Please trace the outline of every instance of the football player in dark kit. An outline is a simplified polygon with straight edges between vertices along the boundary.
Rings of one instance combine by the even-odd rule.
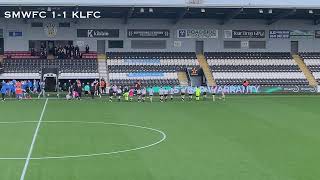
[[[114,91],[113,93],[113,88],[109,88],[109,102],[112,102]]]
[[[81,100],[82,94],[82,85],[80,80],[77,80],[76,89],[77,94],[78,92],[78,100]]]
[[[92,84],[91,82],[90,89],[90,94],[92,99],[94,99],[96,88],[96,84],[94,81]]]

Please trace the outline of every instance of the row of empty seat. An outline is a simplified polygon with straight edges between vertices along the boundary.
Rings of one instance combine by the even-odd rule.
[[[199,66],[199,63],[195,54],[196,53],[190,53],[176,52],[172,53],[166,52],[147,52],[143,53],[139,52],[119,52],[115,53],[107,53],[107,66],[111,83],[116,83],[122,85],[126,84],[131,81],[136,79],[140,79],[149,85],[154,85],[157,83],[161,83],[157,85],[178,85],[179,83],[177,73],[179,71],[185,71],[189,67],[195,67]],[[163,73],[163,76],[147,76],[148,73]],[[136,73],[136,76],[128,76],[127,73]]]
[[[0,75],[0,79],[26,79],[32,80],[33,79],[40,79],[41,75],[38,73],[3,73],[1,74]]]
[[[0,74],[0,79],[35,79],[39,79],[41,78],[41,74],[39,73],[4,73]],[[99,74],[97,73],[62,73],[59,75],[59,79],[97,79],[99,78]]]
[[[319,84],[320,82],[320,53],[300,53],[300,57],[302,58],[309,69],[318,82]]]
[[[4,72],[9,73],[35,73],[41,71],[42,68],[51,67],[57,67],[63,73],[97,73],[98,71],[98,64],[96,59],[54,59],[50,60],[46,59],[4,59]]]
[[[176,79],[178,78],[177,73],[110,73],[109,76],[110,79],[138,79],[136,80],[143,79]]]
[[[143,86],[153,87],[154,86],[174,86],[179,85],[179,80],[177,79],[142,79],[140,81]],[[127,80],[121,79],[110,79],[110,84],[122,85],[123,86],[128,86],[130,87],[134,85],[137,81],[132,79],[125,79]]]
[[[287,73],[289,72],[240,72],[242,73],[236,72],[214,72],[214,77],[217,79],[224,79],[222,78],[231,79],[291,79],[294,77],[298,79],[304,79],[305,77],[303,73],[297,72],[293,72]]]
[[[290,59],[292,58],[290,54],[291,53],[277,52],[213,52],[215,53],[209,52],[211,53],[205,53],[205,56],[210,59],[222,59],[224,58],[229,59]]]
[[[173,58],[182,59],[188,59],[195,58],[195,53],[193,52],[111,52],[107,53],[107,58],[112,59],[158,59],[162,58],[167,59],[175,59]]]
[[[221,85],[237,85],[241,84],[245,80],[249,80],[251,84],[260,85],[308,85],[308,82],[298,66],[292,58],[290,53],[252,53],[254,52],[246,53],[227,53],[205,53],[209,66],[211,67],[213,75],[217,83]]]
[[[155,66],[160,65],[164,66],[168,65],[185,66],[194,66],[199,65],[199,63],[196,58],[182,59],[167,59],[163,57],[164,58],[154,59],[114,59],[110,59],[110,62],[109,60],[108,65],[127,65],[146,66]]]
[[[134,72],[170,72],[185,71],[183,70],[187,68],[183,66],[172,66],[174,65],[166,66],[160,65],[150,66],[146,66],[128,65],[109,65],[108,67],[108,71],[114,73]]]
[[[37,59],[40,57],[38,56],[33,56],[32,57],[31,52],[27,51],[6,51],[4,54],[4,58],[15,59]]]
[[[239,85],[245,80],[249,80],[252,85],[308,85],[308,82],[296,63],[292,58],[291,53],[282,53],[272,52],[268,53],[256,52],[217,52],[215,53],[205,53],[208,63],[212,70],[212,73],[218,85]],[[110,83],[115,83],[118,85],[129,85],[137,80],[141,80],[148,85],[156,85],[160,86],[171,85],[179,85],[177,72],[184,71],[189,67],[198,67],[199,63],[195,53],[174,52],[113,52],[107,54],[107,58],[106,62]],[[58,67],[61,73],[59,78],[66,79],[73,79],[77,77],[80,79],[94,79],[99,78],[97,59],[35,59],[31,58],[11,59],[7,58],[3,60],[3,77],[21,77],[28,74],[28,77],[38,77],[41,69],[47,67]],[[300,55],[317,80],[320,82],[320,53],[301,53]]]
[[[4,58],[13,59],[39,59],[40,57],[41,56],[31,55],[33,54],[29,51],[6,51],[4,54]],[[82,58],[87,59],[97,59],[97,53],[93,51],[88,53],[81,51],[83,52],[79,52],[82,54]]]
[[[147,72],[149,73],[110,73],[109,75],[110,83],[113,84],[129,86],[133,85],[137,80],[140,80],[144,85],[151,86],[160,86],[171,85],[169,86],[175,85],[179,85],[179,83],[177,73],[153,73]]]

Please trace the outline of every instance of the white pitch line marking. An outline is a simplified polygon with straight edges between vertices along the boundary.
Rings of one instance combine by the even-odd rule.
[[[139,128],[157,132],[161,135],[161,139],[151,144],[146,145],[129,149],[114,151],[110,152],[106,152],[91,154],[71,155],[56,156],[38,157],[31,157],[30,160],[37,160],[58,159],[78,158],[87,157],[92,157],[96,156],[109,155],[128,152],[140,150],[152,147],[161,143],[166,140],[167,135],[162,131],[157,129],[152,128],[143,126],[129,124],[102,122],[96,122],[76,121],[42,121],[42,123],[71,123],[92,124],[101,124],[108,125],[125,126]],[[37,123],[37,121],[17,121],[15,122],[0,122],[0,124],[10,124],[29,123]],[[0,157],[0,160],[26,160],[26,158],[22,157]]]
[[[27,158],[26,159],[24,167],[21,175],[20,180],[24,180],[28,167],[32,153],[35,142],[40,128],[44,113],[47,105],[48,99],[46,99],[45,103],[42,110],[41,115],[38,122],[36,129],[33,136],[32,143],[31,143]]]

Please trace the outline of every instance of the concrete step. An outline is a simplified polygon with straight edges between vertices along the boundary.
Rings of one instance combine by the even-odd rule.
[[[186,72],[181,72],[183,71],[177,73],[179,82],[181,86],[188,86],[189,84],[189,83]]]
[[[302,71],[309,83],[309,85],[314,87],[318,85],[316,78],[314,77],[312,73],[304,62],[302,58],[298,55],[294,55],[292,56],[295,62],[296,62],[300,69]]]
[[[106,56],[105,54],[102,54],[98,55],[98,70],[100,78],[102,78],[106,80],[108,83],[109,81],[109,75],[106,62]]]
[[[211,86],[216,86],[216,83],[213,76],[212,71],[204,55],[202,54],[198,54],[197,57],[199,63],[201,68],[202,68],[205,76],[207,80],[207,85],[213,87]]]

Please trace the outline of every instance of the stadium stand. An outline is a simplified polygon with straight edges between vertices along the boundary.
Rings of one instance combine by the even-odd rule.
[[[251,84],[258,85],[308,85],[308,82],[303,74],[295,62],[292,58],[290,53],[276,53],[272,52],[268,53],[244,52],[220,52],[216,53],[204,53],[212,70],[213,75],[218,84],[223,85],[237,85],[241,84],[245,80],[249,80]]]
[[[40,77],[39,72],[41,72],[42,68],[57,67],[61,73],[60,76],[61,79],[93,79],[99,77],[98,70],[98,65],[97,60],[93,58],[89,59],[41,59],[29,58],[29,56],[25,56],[22,58],[8,58],[8,55],[3,61],[3,73],[0,78],[9,79],[37,79]],[[91,57],[96,57],[94,56],[88,56]]]
[[[94,59],[52,59],[54,60],[48,59],[4,59],[4,72],[7,73],[36,73],[42,70],[41,69],[41,68],[52,67],[58,67],[61,72],[64,73],[93,73],[97,72],[97,61]]]
[[[178,74],[179,71],[185,71],[187,67],[196,67],[200,66],[194,53],[174,53],[144,52],[123,52],[119,53],[111,53],[107,55],[107,64],[109,75],[111,85],[112,84],[128,85],[137,80],[137,79],[141,79],[142,83],[153,86],[154,85],[179,85]]]
[[[304,52],[306,53],[300,53],[300,57],[302,58],[309,69],[310,70],[317,81],[319,84],[320,82],[320,53],[310,53]]]

